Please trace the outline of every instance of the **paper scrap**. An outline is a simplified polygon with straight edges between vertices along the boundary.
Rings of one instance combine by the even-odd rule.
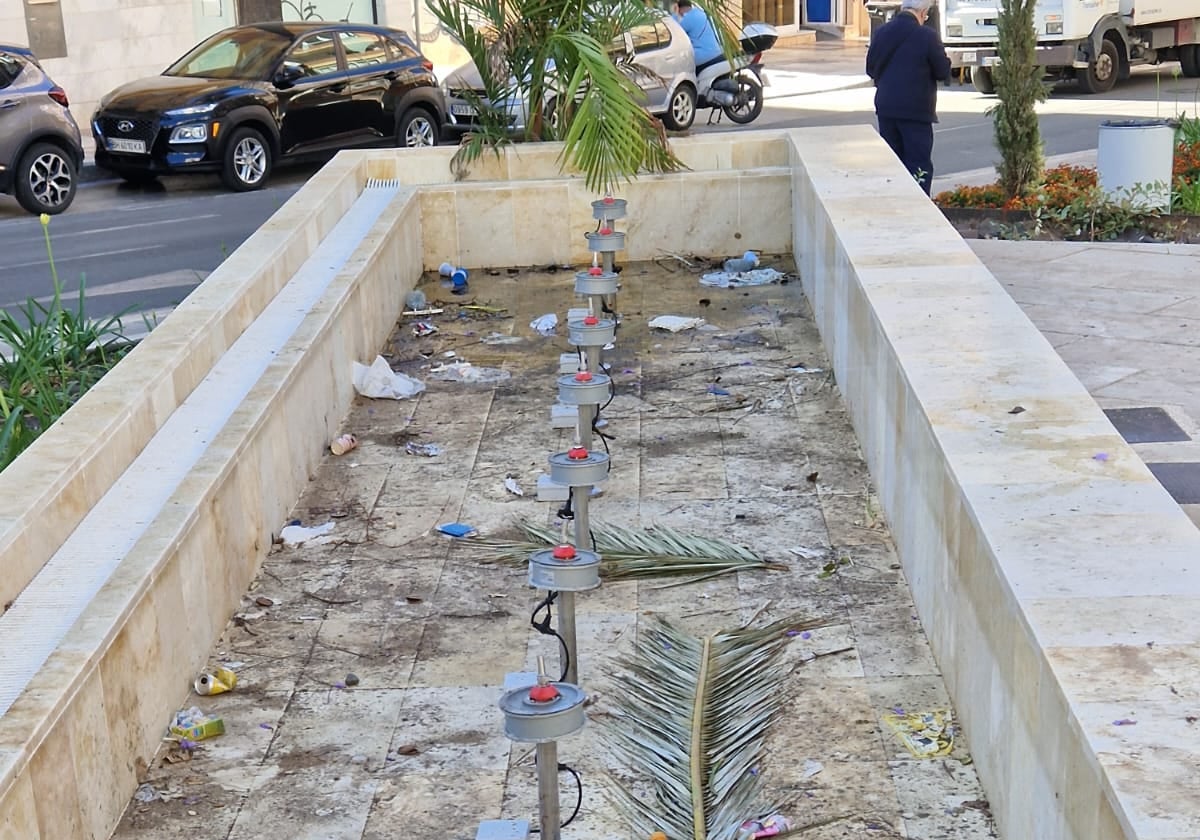
[[[706,323],[704,319],[673,315],[662,315],[649,320],[650,329],[662,329],[674,333],[687,330],[694,329]]]

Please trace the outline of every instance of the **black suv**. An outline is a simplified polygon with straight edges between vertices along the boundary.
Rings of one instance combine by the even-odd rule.
[[[326,157],[342,148],[387,145],[412,147],[436,145],[445,116],[445,100],[429,63],[404,32],[367,24],[335,23],[267,22],[230,28],[206,39],[160,75],[128,83],[104,96],[92,121],[97,165],[133,182],[147,181],[161,174],[219,172],[228,188],[242,192],[263,187],[276,160]]]

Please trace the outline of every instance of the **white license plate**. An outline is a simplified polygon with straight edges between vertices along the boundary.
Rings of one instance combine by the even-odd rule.
[[[999,56],[985,56],[982,63],[986,67],[992,67],[1000,63],[1000,59]]]
[[[147,150],[145,141],[140,140],[117,138],[107,138],[106,145],[108,150],[114,152],[145,154]]]
[[[475,116],[477,113],[476,108],[468,104],[461,104],[455,103],[450,106],[451,113],[456,116]]]
[[[977,53],[974,51],[965,51],[961,53],[961,60],[963,64],[974,64],[977,60]]]

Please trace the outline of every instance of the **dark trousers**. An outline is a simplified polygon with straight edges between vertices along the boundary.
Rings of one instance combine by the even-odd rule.
[[[877,115],[879,132],[881,136],[898,157],[908,172],[912,173],[927,194],[931,193],[933,170],[932,158],[933,138],[933,128],[931,123],[913,120],[895,119]]]

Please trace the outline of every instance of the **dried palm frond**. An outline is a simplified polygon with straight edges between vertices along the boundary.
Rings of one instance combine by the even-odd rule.
[[[630,824],[631,836],[647,836],[658,830],[670,837],[697,840],[733,840],[743,820],[763,816],[776,808],[761,798],[760,772],[765,734],[780,711],[787,672],[777,662],[790,633],[829,624],[829,620],[803,620],[793,615],[765,627],[724,632],[698,639],[660,620],[640,636],[632,657],[621,661],[610,700],[615,714],[605,726],[616,761],[653,785],[653,799],[640,798],[614,780],[613,802]]]
[[[688,534],[660,526],[639,530],[593,522],[590,530],[601,558],[601,576],[609,580],[669,576],[692,575],[691,581],[702,580],[742,570],[787,570],[787,565],[766,560],[748,548],[719,539]],[[525,564],[530,553],[560,542],[562,536],[551,527],[525,520],[517,524],[527,539],[521,541],[473,540],[469,546],[487,551],[495,560]]]

